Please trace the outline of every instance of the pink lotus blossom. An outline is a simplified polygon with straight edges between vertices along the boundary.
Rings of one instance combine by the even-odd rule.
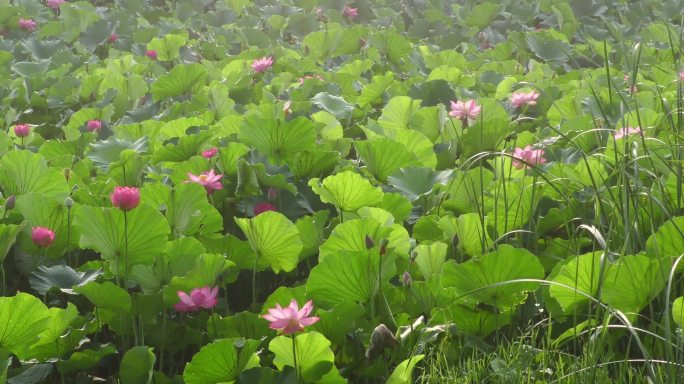
[[[102,123],[100,120],[94,119],[88,121],[86,127],[88,131],[93,132],[98,132],[100,131],[102,127]]]
[[[515,149],[513,154],[514,158],[512,162],[513,166],[518,169],[522,169],[529,165],[533,166],[546,163],[546,159],[542,157],[544,154],[544,150],[540,149],[532,149],[532,145],[527,145],[524,149],[518,148]]]
[[[27,124],[19,124],[14,126],[14,132],[17,137],[22,138],[27,137],[30,133],[30,126]]]
[[[262,57],[261,59],[257,59],[252,62],[251,66],[254,72],[257,73],[262,73],[269,69],[273,64],[274,62],[272,56],[268,56],[270,57]]]
[[[39,227],[33,227],[32,230],[31,238],[34,244],[41,247],[48,247],[53,243],[55,239],[55,235],[54,231],[50,230],[49,228],[43,227],[37,226]]]
[[[207,159],[211,158],[217,155],[218,153],[218,148],[214,147],[211,148],[202,152],[201,155],[203,157]]]
[[[174,309],[179,312],[196,312],[202,308],[207,309],[213,308],[217,303],[218,287],[213,287],[206,286],[206,287],[193,289],[189,294],[182,291],[177,292],[180,301],[174,305]]]
[[[343,13],[344,17],[345,17],[350,20],[354,20],[357,16],[358,18],[358,8],[353,8],[349,6],[345,6]]]
[[[36,30],[37,24],[33,19],[27,19],[19,18],[18,23],[19,27],[26,30],[32,32]]]
[[[269,328],[276,330],[279,330],[286,335],[301,331],[307,326],[309,326],[319,321],[319,317],[309,316],[313,309],[312,301],[310,299],[300,310],[296,301],[293,299],[288,307],[282,308],[278,303],[275,308],[268,309],[269,314],[263,315],[261,316],[270,322]]]
[[[157,59],[157,52],[154,50],[147,50],[145,54],[149,59],[156,61]]]
[[[511,95],[510,101],[515,108],[519,108],[525,105],[529,105],[531,106],[536,105],[538,96],[541,94],[533,90],[528,93],[524,92],[518,92]]]
[[[65,0],[47,0],[46,2],[47,6],[53,9],[58,9],[61,4],[65,2]]]
[[[188,172],[188,176],[190,180],[185,182],[193,182],[201,184],[206,190],[211,195],[215,190],[219,190],[223,188],[223,187],[220,181],[223,175],[221,174],[215,174],[213,168],[211,171],[205,172],[198,176]]]
[[[261,202],[263,203],[259,203],[255,204],[254,209],[254,214],[255,216],[267,211],[277,211],[277,207],[274,205],[270,203],[266,202]]]
[[[111,33],[107,40],[109,44],[112,44],[117,41],[118,37],[119,36],[115,33]]]
[[[640,127],[631,127],[627,126],[629,127],[624,127],[614,131],[613,136],[615,140],[618,140],[626,136],[632,135],[635,134],[641,134],[642,132]]]
[[[680,71],[678,75],[680,80],[683,81],[684,81],[684,71]]]
[[[468,118],[475,119],[479,115],[481,111],[481,107],[477,104],[475,100],[468,100],[466,101],[456,101],[458,102],[451,101],[451,110],[449,113],[450,116],[463,120]]]
[[[110,198],[113,206],[122,210],[127,211],[131,210],[135,208],[139,205],[140,201],[140,192],[138,188],[132,187],[115,187],[114,191],[111,193]]]

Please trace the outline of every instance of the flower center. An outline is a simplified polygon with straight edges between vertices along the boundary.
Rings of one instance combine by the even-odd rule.
[[[200,175],[199,178],[202,182],[206,182],[208,180],[208,176],[206,175]]]

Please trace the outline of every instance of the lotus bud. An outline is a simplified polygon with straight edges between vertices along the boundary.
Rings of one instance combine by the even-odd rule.
[[[388,239],[382,239],[380,245],[380,255],[385,255],[386,253],[386,249],[389,242]]]
[[[5,210],[9,211],[10,210],[14,209],[16,201],[16,197],[15,195],[11,195],[6,199],[5,204]]]
[[[370,249],[374,247],[374,242],[370,236],[368,235],[366,235],[365,238],[365,245],[367,249]]]
[[[402,276],[402,282],[403,286],[407,288],[411,286],[413,281],[408,271],[405,271]]]
[[[74,203],[73,199],[71,197],[67,197],[64,203],[65,207],[69,209],[73,207]]]

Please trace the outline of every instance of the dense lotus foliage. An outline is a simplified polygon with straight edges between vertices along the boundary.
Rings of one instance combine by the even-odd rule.
[[[682,18],[684,3],[678,0],[487,1],[409,0],[119,0],[0,0],[0,340],[0,382],[19,383],[346,383],[481,382],[459,363],[487,358],[488,382],[607,382],[630,376],[654,383],[684,381],[684,306],[681,259],[684,252],[684,195]],[[506,343],[524,346],[525,363],[512,363],[493,352]],[[611,367],[614,362],[628,362],[622,374]]]

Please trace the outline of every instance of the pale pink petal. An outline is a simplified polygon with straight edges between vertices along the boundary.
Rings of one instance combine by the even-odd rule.
[[[315,317],[308,317],[304,318],[299,321],[301,325],[305,326],[309,326],[319,321],[321,319],[318,317],[313,316]]]

